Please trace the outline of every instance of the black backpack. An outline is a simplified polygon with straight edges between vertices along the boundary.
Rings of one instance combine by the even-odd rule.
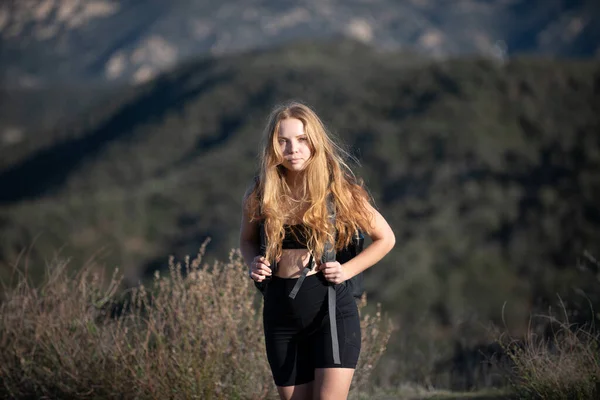
[[[364,235],[361,230],[357,230],[348,246],[342,249],[338,252],[335,251],[334,244],[326,242],[323,256],[321,261],[324,262],[337,260],[341,265],[353,258],[363,250],[364,244]],[[364,292],[364,281],[362,272],[341,284],[348,286],[352,294],[356,298],[361,298]],[[267,241],[266,234],[264,228],[264,220],[259,221],[260,251],[260,255],[264,257],[266,255]],[[302,273],[290,295],[290,297],[294,298],[307,274],[313,266],[311,255],[311,260],[307,266],[303,269]],[[330,215],[330,220],[333,226],[335,226],[335,208],[333,200],[329,196],[327,205]],[[270,278],[268,277],[260,283],[255,281],[255,285],[263,294]],[[277,267],[276,263],[270,260],[273,275]]]

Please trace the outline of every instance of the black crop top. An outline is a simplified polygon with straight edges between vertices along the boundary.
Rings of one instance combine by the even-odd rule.
[[[306,241],[307,242],[306,232],[306,228],[301,224],[294,225],[284,225],[284,238],[282,244],[282,249],[307,249]]]

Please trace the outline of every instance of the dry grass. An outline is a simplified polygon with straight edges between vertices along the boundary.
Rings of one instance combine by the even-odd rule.
[[[541,335],[534,333],[531,328],[525,340],[518,341],[504,336],[501,341],[507,351],[507,355],[514,365],[512,381],[513,388],[518,398],[531,399],[591,399],[600,398],[600,336],[595,330],[593,326],[579,327],[569,323],[566,311],[564,317],[564,322],[553,316],[542,316],[547,322],[552,335]]]
[[[171,259],[168,277],[157,274],[149,288],[141,286],[125,292],[119,290],[121,279],[116,273],[108,283],[104,281],[101,273],[90,264],[85,266],[74,276],[67,274],[67,262],[56,261],[49,267],[45,281],[40,287],[33,287],[23,275],[15,288],[7,291],[0,308],[0,398],[109,398],[262,399],[275,397],[275,389],[266,360],[261,317],[262,304],[252,283],[247,277],[239,252],[232,252],[229,261],[201,265],[203,248],[194,260],[187,258],[182,265]],[[362,313],[363,349],[353,385],[355,390],[366,390],[374,366],[385,350],[392,326],[379,309],[373,316]],[[359,307],[364,311],[364,298]]]

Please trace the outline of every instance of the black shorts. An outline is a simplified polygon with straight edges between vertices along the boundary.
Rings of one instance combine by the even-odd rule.
[[[320,272],[306,277],[295,299],[288,298],[297,278],[282,278],[273,276],[265,291],[263,317],[267,356],[276,386],[288,386],[297,385],[313,381],[315,368],[356,368],[361,346],[360,320],[355,299],[345,285],[336,285],[336,317],[341,364],[334,364],[327,298],[328,283]]]

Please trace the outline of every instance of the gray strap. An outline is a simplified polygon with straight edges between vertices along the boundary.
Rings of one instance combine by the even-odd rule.
[[[334,364],[341,364],[338,337],[336,315],[336,291],[334,285],[330,285],[328,288],[328,306],[330,325],[330,329],[332,341],[332,348],[333,358]]]
[[[311,253],[309,261],[306,267],[303,268],[301,275],[296,282],[292,290],[289,295],[290,298],[295,299],[296,296],[302,284],[306,277],[308,272],[312,269],[314,261],[313,257]]]
[[[265,230],[264,221],[259,221],[259,226],[260,246],[259,254],[264,257],[266,255],[267,245],[267,239]]]
[[[329,316],[333,358],[334,364],[341,364],[336,317],[336,300],[337,296],[335,288],[335,285],[330,283],[328,289],[328,312]],[[326,242],[324,248],[322,262],[326,262],[335,261],[336,257],[335,246],[335,237],[333,242]],[[336,213],[333,201],[329,197],[327,205],[330,222],[335,230]]]

